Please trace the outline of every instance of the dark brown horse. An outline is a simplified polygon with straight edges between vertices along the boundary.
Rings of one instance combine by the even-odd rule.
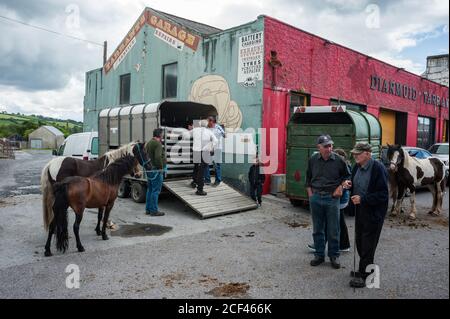
[[[45,230],[47,230],[53,218],[53,214],[52,207],[54,202],[53,189],[53,184],[56,182],[60,182],[67,177],[74,176],[79,176],[88,177],[101,170],[114,161],[123,156],[128,154],[133,155],[133,149],[138,142],[132,142],[118,149],[109,151],[99,158],[95,160],[86,161],[69,157],[58,157],[51,160],[43,169],[41,175],[41,189],[43,197],[43,217]]]
[[[137,168],[138,163],[148,169],[148,161],[147,156],[144,151],[144,144],[139,143],[133,148],[134,156],[127,155],[111,163],[108,167],[91,177],[81,177],[77,176],[65,178],[62,182],[55,183],[53,186],[54,190],[54,199],[53,209],[54,217],[49,226],[48,238],[45,247],[45,256],[53,256],[50,249],[52,235],[56,232],[57,250],[64,252],[68,249],[68,229],[67,210],[70,206],[75,213],[75,221],[73,228],[76,239],[78,251],[83,253],[84,249],[81,243],[79,236],[79,227],[82,220],[85,208],[99,208],[97,227],[95,230],[99,236],[101,235],[103,240],[107,240],[106,227],[110,212],[117,197],[118,189],[122,179],[125,175],[129,174],[133,175]],[[102,228],[100,231],[100,223],[103,218]]]

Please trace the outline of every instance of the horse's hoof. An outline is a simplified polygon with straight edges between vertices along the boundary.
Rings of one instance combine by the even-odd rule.
[[[433,215],[435,213],[433,211],[429,211],[428,213],[429,215]]]
[[[438,212],[431,212],[431,214],[433,217],[437,217],[441,214]]]
[[[82,247],[78,247],[78,252],[84,252],[85,251],[84,247],[80,246]]]
[[[54,255],[50,252],[52,251],[45,251],[44,256],[46,257],[50,257]]]
[[[106,235],[103,235],[102,238],[103,240],[107,240],[110,238]]]
[[[416,220],[416,216],[414,215],[409,215],[409,219],[412,220]]]
[[[100,231],[96,231],[97,235],[97,236],[101,236],[102,234],[102,232]]]

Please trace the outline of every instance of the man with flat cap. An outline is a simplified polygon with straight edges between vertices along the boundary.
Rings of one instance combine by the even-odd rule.
[[[355,238],[357,251],[360,257],[359,266],[359,271],[350,273],[353,278],[350,282],[350,286],[354,288],[364,288],[366,285],[366,279],[369,274],[366,266],[373,265],[375,252],[380,236],[385,217],[388,207],[388,173],[384,166],[381,162],[372,159],[372,148],[370,144],[366,143],[357,143],[351,151],[356,163],[352,171],[351,208],[356,209],[355,220]]]
[[[309,161],[306,176],[306,185],[309,199],[313,225],[313,236],[315,251],[315,258],[310,262],[311,266],[317,266],[321,264],[325,261],[325,229],[327,229],[328,253],[332,267],[336,269],[340,269],[339,255],[340,241],[340,198],[343,193],[343,188],[350,188],[350,173],[348,167],[343,159],[332,151],[334,143],[329,135],[321,135],[317,140],[318,153],[314,154]]]

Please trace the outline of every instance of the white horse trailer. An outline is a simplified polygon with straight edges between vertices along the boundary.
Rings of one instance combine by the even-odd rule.
[[[163,186],[204,218],[257,208],[256,204],[246,196],[233,189],[224,183],[217,187],[207,189],[208,195],[204,197],[195,196],[190,184],[194,165],[192,157],[192,139],[186,140],[182,134],[186,132],[187,124],[197,120],[206,119],[209,115],[217,116],[217,111],[214,106],[191,102],[165,101],[159,103],[134,105],[105,109],[100,112],[98,122],[98,128],[100,151],[100,157],[109,150],[114,149],[134,141],[146,142],[152,139],[154,129],[159,128],[163,129],[163,137],[162,141],[166,156],[167,169]],[[126,176],[119,189],[119,197],[130,197],[136,202],[145,202],[147,181],[145,176],[138,178]],[[222,201],[223,205],[217,205]]]

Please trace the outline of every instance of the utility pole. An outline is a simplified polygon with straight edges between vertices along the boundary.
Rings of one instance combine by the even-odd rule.
[[[107,41],[104,41],[103,48],[103,65],[105,65],[107,60]]]

